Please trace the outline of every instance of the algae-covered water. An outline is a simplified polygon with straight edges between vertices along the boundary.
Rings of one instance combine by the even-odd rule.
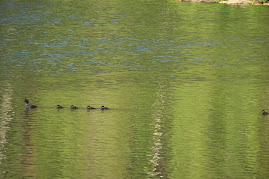
[[[0,73],[0,178],[138,178],[269,178],[269,117],[260,115],[262,109],[269,111],[269,7],[255,6],[229,6],[218,4],[206,4],[183,2],[172,0],[141,0],[137,1],[125,0],[35,1],[25,0],[19,1],[1,0],[0,5],[1,21]],[[37,109],[25,110],[24,105],[25,97],[33,104],[38,105]],[[81,109],[73,110],[69,109],[70,105],[76,105]],[[88,105],[100,108],[95,110],[86,110]],[[102,105],[109,106],[109,110],[99,110]],[[67,107],[59,110],[55,107],[59,104]]]

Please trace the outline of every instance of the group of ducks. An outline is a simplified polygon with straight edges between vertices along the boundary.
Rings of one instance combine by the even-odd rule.
[[[30,105],[29,102],[29,101],[30,100],[26,99],[23,101],[27,104],[25,104],[25,108],[29,109],[33,109],[38,107],[39,106],[34,105]],[[71,104],[70,109],[79,109],[78,107],[72,105]],[[267,112],[263,110],[262,111],[262,115],[268,115],[269,113],[269,112]],[[109,109],[108,107],[101,106],[101,109],[104,110]],[[87,106],[87,109],[97,109],[97,108],[89,106]],[[66,107],[60,106],[62,105],[57,105],[57,108],[60,109],[61,109]]]
[[[72,105],[71,104],[70,109],[80,109],[78,107]],[[91,106],[87,106],[87,109],[98,109],[96,108]],[[59,109],[66,108],[62,106],[60,106],[62,105],[57,105],[57,108]],[[101,108],[102,110],[109,109],[108,107],[101,106]]]
[[[25,108],[29,109],[33,109],[38,107],[39,106],[29,104],[29,100],[27,99],[26,99],[23,101],[27,104],[25,104]],[[70,109],[80,109],[78,107],[72,105],[71,104]],[[96,108],[91,106],[87,106],[87,109],[90,109],[88,110],[93,109],[98,109]],[[101,109],[103,110],[110,109],[108,107],[101,106]],[[66,108],[62,106],[60,106],[62,105],[57,105],[57,108],[59,109]]]

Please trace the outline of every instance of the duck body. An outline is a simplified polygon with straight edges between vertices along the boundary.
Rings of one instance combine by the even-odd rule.
[[[33,109],[39,107],[35,105],[30,105],[29,102],[30,101],[26,99],[24,100],[25,104],[25,108],[28,109]]]
[[[262,110],[262,115],[268,115],[269,113],[269,112],[264,112],[266,111]]]
[[[97,109],[95,107],[87,106],[87,109]]]
[[[33,109],[39,107],[35,105],[26,104],[25,107],[25,108],[29,109]]]
[[[60,109],[65,108],[63,106],[59,105],[57,105],[57,108]]]
[[[78,107],[72,105],[71,104],[70,109],[80,109]]]
[[[101,108],[102,110],[109,109],[108,107],[101,106]]]

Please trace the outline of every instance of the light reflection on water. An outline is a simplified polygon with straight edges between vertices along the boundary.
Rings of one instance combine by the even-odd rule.
[[[0,166],[1,178],[183,178],[267,178],[269,169],[267,164],[269,160],[268,141],[268,117],[260,114],[261,109],[267,109],[268,83],[268,37],[265,33],[268,27],[268,7],[240,7],[167,1],[123,1],[112,0],[95,2],[79,1],[82,3],[62,2],[0,2],[3,11],[1,37],[0,83],[1,87]],[[25,111],[23,102],[26,97],[39,108]],[[88,105],[100,108],[103,104],[111,110],[86,110]],[[73,104],[81,109],[75,110],[68,108]],[[64,105],[64,109],[56,109],[57,104]]]

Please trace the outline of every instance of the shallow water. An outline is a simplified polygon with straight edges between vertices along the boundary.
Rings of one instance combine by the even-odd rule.
[[[269,20],[269,7],[253,6],[232,6],[157,0],[139,1],[120,0],[96,1],[48,1],[44,2],[4,0],[0,2],[1,13],[0,100],[0,178],[195,178],[269,178],[269,117],[260,115],[262,109],[269,110],[269,82]],[[40,107],[33,110],[25,110],[23,101],[26,98]],[[72,104],[81,108],[75,111],[68,108]],[[100,111],[101,105],[109,106],[110,110]],[[86,110],[88,105],[100,108],[95,110]],[[67,107],[57,111],[56,104]]]

